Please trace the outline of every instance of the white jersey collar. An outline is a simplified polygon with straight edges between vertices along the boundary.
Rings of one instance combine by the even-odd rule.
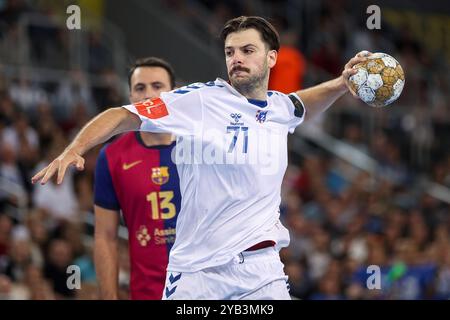
[[[218,77],[217,79],[216,77],[216,81],[220,82],[223,85],[232,93],[237,96],[245,98],[245,97],[232,86],[231,85],[229,82],[223,79]]]
[[[223,85],[233,94],[241,98],[246,100],[248,102],[255,105],[255,104],[250,101],[254,100],[253,101],[257,99],[249,99],[244,96],[238,91],[227,81],[219,77],[215,79],[217,80],[216,81]],[[269,104],[269,97],[268,93],[266,93],[266,97],[267,105]],[[261,100],[256,100],[259,101],[263,101]]]

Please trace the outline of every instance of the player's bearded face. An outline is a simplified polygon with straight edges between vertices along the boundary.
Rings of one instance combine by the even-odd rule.
[[[248,68],[240,66],[239,65],[232,68],[229,73],[229,78],[231,83],[237,90],[241,92],[245,92],[255,88],[258,88],[264,85],[268,78],[268,73],[269,71],[267,62],[264,58],[259,67],[255,66],[252,68]]]
[[[225,42],[225,52],[228,75],[231,83],[237,90],[243,94],[262,88],[267,85],[269,72],[269,62],[270,51],[268,52],[266,45],[262,40],[259,32],[254,29],[250,29],[232,33],[227,38]]]

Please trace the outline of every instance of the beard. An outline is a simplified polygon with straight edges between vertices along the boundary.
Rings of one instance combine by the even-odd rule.
[[[268,77],[269,71],[268,64],[266,60],[261,70],[261,71],[253,75],[249,75],[249,69],[241,67],[237,67],[232,69],[229,77],[231,85],[240,93],[245,96],[246,95],[254,92],[260,89],[266,85]],[[248,73],[248,77],[240,77],[236,78],[232,77],[232,76],[235,71],[244,71]]]

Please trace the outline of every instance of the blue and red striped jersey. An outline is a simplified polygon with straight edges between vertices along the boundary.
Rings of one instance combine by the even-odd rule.
[[[95,174],[95,204],[106,209],[115,210],[121,210],[129,233],[129,250],[131,270],[130,289],[132,299],[161,299],[164,285],[169,252],[175,240],[176,219],[180,208],[181,198],[177,168],[170,158],[176,142],[170,145],[146,147],[138,132],[131,132],[122,136],[102,149],[98,158]]]

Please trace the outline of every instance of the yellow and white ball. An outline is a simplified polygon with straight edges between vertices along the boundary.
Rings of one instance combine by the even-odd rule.
[[[396,59],[389,55],[384,53],[375,53],[368,56],[368,60],[353,66],[358,70],[357,73],[349,78],[351,90],[355,93],[367,104],[374,107],[383,107],[390,104],[399,98],[403,89],[405,82],[404,72],[401,66]]]

